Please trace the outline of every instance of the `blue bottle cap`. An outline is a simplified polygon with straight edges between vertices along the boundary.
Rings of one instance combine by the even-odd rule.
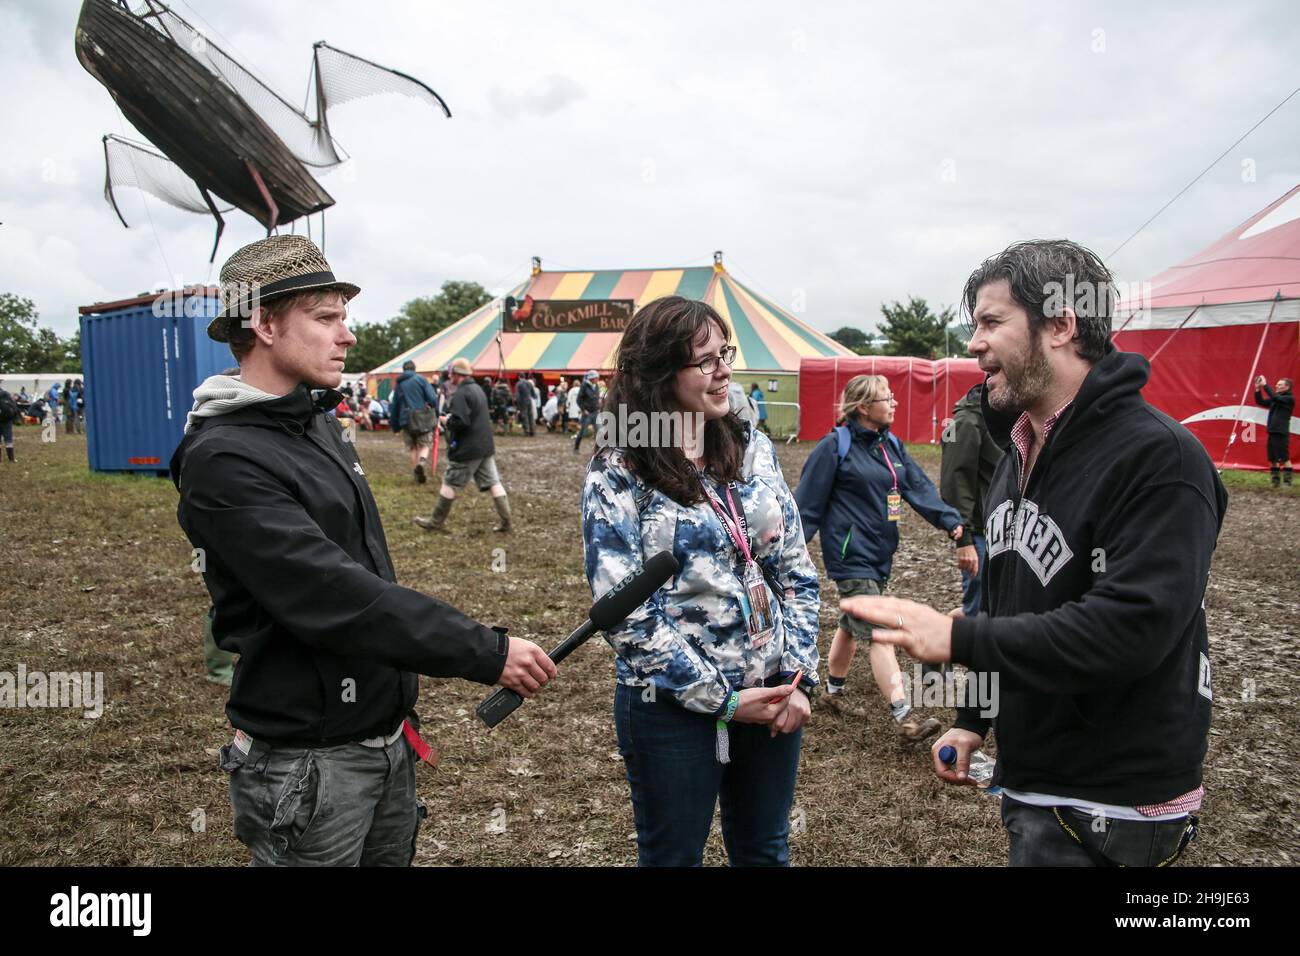
[[[939,759],[946,765],[951,766],[955,763],[957,756],[954,746],[946,745],[939,750]]]

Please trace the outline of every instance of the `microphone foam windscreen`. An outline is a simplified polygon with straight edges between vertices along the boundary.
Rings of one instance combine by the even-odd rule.
[[[679,570],[679,564],[670,551],[662,551],[649,558],[640,570],[630,574],[604,595],[592,607],[588,615],[599,630],[607,630],[622,622],[629,614],[643,603]]]

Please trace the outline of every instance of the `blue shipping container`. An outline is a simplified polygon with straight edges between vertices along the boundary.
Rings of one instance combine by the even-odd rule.
[[[187,412],[192,408],[194,388],[208,377],[236,365],[227,345],[209,340],[205,329],[220,307],[215,289],[196,288],[154,297],[144,296],[120,302],[83,307],[80,311],[82,368],[87,385],[86,428],[89,464],[94,471],[167,474],[170,458],[183,435]]]

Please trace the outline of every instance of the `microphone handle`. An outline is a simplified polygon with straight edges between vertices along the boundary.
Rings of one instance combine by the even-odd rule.
[[[508,688],[499,687],[476,708],[476,713],[489,728],[496,726],[524,702],[524,698],[516,692]],[[548,656],[557,664],[564,660],[573,650],[580,646],[596,632],[596,625],[589,618],[563,641],[549,652]]]
[[[574,650],[588,640],[598,630],[595,624],[589,617],[563,641],[549,652],[549,656],[554,663],[559,664]]]

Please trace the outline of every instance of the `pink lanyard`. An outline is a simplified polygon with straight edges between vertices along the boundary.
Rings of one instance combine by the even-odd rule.
[[[897,475],[894,467],[889,457],[886,439],[882,435],[880,444],[883,457],[893,477],[893,491],[898,491],[898,486]]]
[[[730,490],[730,485],[726,486],[727,503],[731,513],[727,514],[716,494],[701,477],[702,485],[711,504],[732,541],[748,563],[753,562],[746,534],[742,534],[740,520]]]

